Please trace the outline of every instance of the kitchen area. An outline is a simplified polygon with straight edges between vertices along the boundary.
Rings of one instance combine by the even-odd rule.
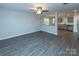
[[[67,17],[58,17],[58,30],[64,30],[73,32],[73,17],[71,16]]]

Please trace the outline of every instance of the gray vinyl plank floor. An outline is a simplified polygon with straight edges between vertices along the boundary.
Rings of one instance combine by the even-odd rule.
[[[16,37],[4,40],[1,40],[0,43],[0,56],[68,56],[66,55],[73,56],[71,55],[76,56],[74,55],[78,56],[79,54],[79,41],[73,36],[75,36],[72,32],[60,31],[58,36],[55,36],[55,35],[40,31],[38,32],[37,32],[29,34]]]

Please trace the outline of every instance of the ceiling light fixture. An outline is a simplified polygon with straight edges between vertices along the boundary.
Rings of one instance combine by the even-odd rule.
[[[42,7],[37,7],[37,14],[42,14]]]

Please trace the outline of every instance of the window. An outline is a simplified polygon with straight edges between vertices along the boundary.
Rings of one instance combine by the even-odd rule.
[[[52,24],[55,24],[55,18],[52,18]]]
[[[53,17],[46,17],[48,18],[44,18],[44,24],[47,25],[51,26],[55,24],[55,18]]]
[[[45,25],[49,25],[49,18],[44,18],[44,23]]]

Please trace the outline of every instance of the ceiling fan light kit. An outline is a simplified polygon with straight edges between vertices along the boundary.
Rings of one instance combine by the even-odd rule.
[[[42,9],[43,8],[39,7],[37,9],[37,14],[42,14]]]
[[[37,14],[42,14],[42,7],[37,7]]]

